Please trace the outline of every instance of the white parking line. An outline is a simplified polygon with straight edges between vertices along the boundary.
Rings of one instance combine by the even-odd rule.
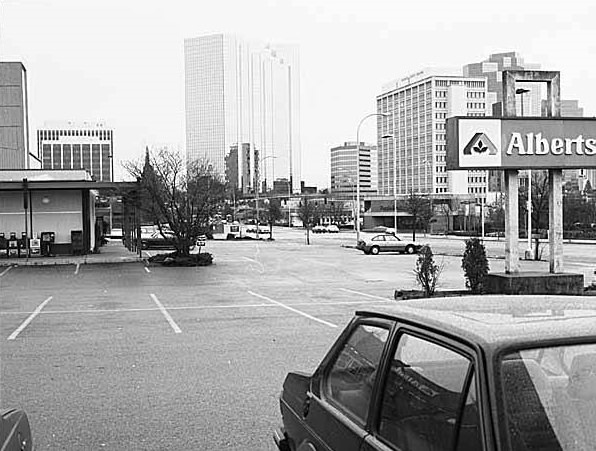
[[[357,291],[344,288],[339,288],[343,291],[371,298],[376,299],[382,300],[387,302],[391,301],[391,302],[395,301],[393,299],[381,297]]]
[[[39,313],[43,315],[60,314],[76,314],[80,313],[84,314],[103,313],[149,312],[161,310],[157,307],[153,308],[138,308],[106,309],[55,310],[45,310]],[[278,304],[266,303],[259,304],[240,304],[220,305],[188,306],[168,307],[168,310],[211,310],[224,309],[247,308],[277,308]],[[368,301],[339,301],[335,302],[318,302],[314,305],[313,302],[303,302],[292,304],[292,306],[331,306],[372,304]],[[0,316],[32,314],[28,311],[8,311],[6,312],[0,312]]]
[[[162,313],[176,334],[177,333],[181,333],[182,331],[181,330],[167,311],[163,305],[156,296],[152,293],[151,292],[150,296],[154,301],[157,305],[159,309]]]
[[[144,267],[144,268],[147,273],[151,273],[151,272],[148,267]]]
[[[293,312],[301,315],[318,322],[333,328],[337,328],[338,326],[334,324],[321,319],[317,318],[306,313],[288,306],[280,302],[274,300],[265,296],[250,291],[247,292],[252,295],[273,303],[277,305]],[[312,304],[315,305],[317,304]]]
[[[14,340],[27,326],[41,311],[46,304],[53,298],[51,296],[40,304],[22,324],[8,337],[8,340]]]
[[[79,273],[80,263],[78,263],[76,264],[76,268],[74,274],[75,275],[77,275]]]
[[[12,269],[13,266],[9,266],[9,267],[5,269],[1,274],[0,272],[0,277],[4,276],[7,272],[8,274],[8,271]]]
[[[575,262],[567,261],[566,260],[565,265],[574,266],[578,266],[583,267],[594,268],[596,271],[596,265],[593,263],[590,264],[588,263]]]

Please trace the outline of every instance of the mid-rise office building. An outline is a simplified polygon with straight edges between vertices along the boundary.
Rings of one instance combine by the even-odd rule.
[[[0,169],[28,169],[36,166],[30,164],[29,147],[29,137],[27,85],[27,77],[26,70],[23,64],[19,62],[0,62]],[[39,156],[33,155],[34,160]]]
[[[227,34],[216,34],[184,40],[185,64],[186,149],[188,161],[205,160],[212,164],[219,175],[230,175],[225,165],[230,166],[229,154],[235,150],[238,160],[237,167],[242,168],[249,164],[251,173],[259,175],[259,182],[271,190],[275,180],[286,179],[291,181],[294,191],[299,190],[300,174],[300,142],[299,59],[297,47],[292,45],[257,45]],[[254,190],[255,177],[244,178],[245,171],[238,169],[236,182],[245,192]],[[236,151],[246,145],[251,152],[259,154],[259,158],[244,159],[247,153]]]
[[[378,171],[377,162],[377,147],[373,145],[362,142],[358,147],[356,142],[346,142],[341,145],[330,149],[331,162],[330,166],[331,176],[331,183],[330,187],[331,193],[340,196],[351,196],[356,194],[358,183],[360,186],[360,193],[364,195],[372,195],[377,194],[377,175]],[[359,151],[359,158],[357,154]]]
[[[78,124],[70,122],[57,122],[53,123],[46,123],[37,133],[38,150],[41,156],[42,169],[86,169],[96,181],[113,181],[113,130],[106,128],[103,123],[85,123]]]
[[[377,98],[377,112],[388,116],[378,118],[378,185],[379,195],[402,195],[412,193],[432,193],[473,194],[478,198],[484,197],[486,192],[486,171],[447,171],[445,158],[446,152],[446,118],[452,115],[467,116],[485,116],[487,112],[487,82],[485,78],[465,77],[453,74],[456,71],[434,70],[424,70],[384,86],[382,93]]]

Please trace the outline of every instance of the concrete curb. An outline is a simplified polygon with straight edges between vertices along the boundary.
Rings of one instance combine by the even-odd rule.
[[[96,259],[78,258],[57,258],[52,260],[31,258],[24,260],[11,260],[9,259],[0,261],[0,267],[23,266],[46,266],[71,265],[104,264],[127,263],[144,262],[146,258],[134,257],[119,257],[117,258]]]

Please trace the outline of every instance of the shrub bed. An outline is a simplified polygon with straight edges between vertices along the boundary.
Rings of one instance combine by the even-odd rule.
[[[159,264],[166,266],[179,266],[184,267],[207,266],[213,264],[213,257],[211,253],[205,252],[198,254],[194,254],[187,256],[180,256],[175,252],[155,255],[148,259],[149,262]]]

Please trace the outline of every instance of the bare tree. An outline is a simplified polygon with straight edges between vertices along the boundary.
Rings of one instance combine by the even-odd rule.
[[[453,213],[458,210],[459,206],[459,202],[455,199],[447,199],[439,203],[441,211],[445,214],[446,220],[446,228],[447,226],[446,232],[450,232],[453,228]]]
[[[324,214],[329,217],[332,224],[339,224],[341,222],[341,218],[343,213],[343,203],[340,201],[330,201],[326,206]]]
[[[281,202],[277,199],[271,199],[268,203],[267,207],[265,211],[265,219],[269,225],[270,231],[270,238],[273,238],[272,232],[273,230],[273,224],[284,216],[281,211]]]
[[[144,164],[129,161],[124,164],[125,169],[133,176],[139,178],[145,195],[142,207],[159,229],[162,236],[166,238],[165,230],[170,229],[174,236],[173,244],[178,255],[188,256],[190,248],[199,236],[208,230],[211,218],[221,209],[225,198],[225,184],[214,172],[211,165],[204,161],[191,162],[187,166],[178,152],[163,148],[152,154],[147,149]]]
[[[416,193],[411,190],[407,199],[406,200],[406,207],[408,212],[412,217],[412,240],[415,241],[415,237],[418,218],[424,218],[432,216],[429,212],[430,208],[430,204],[429,199]]]
[[[302,201],[300,202],[297,214],[306,229],[307,235],[307,245],[311,244],[310,243],[310,233],[311,227],[318,223],[320,219],[320,212],[318,207],[315,202],[311,201],[309,203],[308,198],[304,197]]]

